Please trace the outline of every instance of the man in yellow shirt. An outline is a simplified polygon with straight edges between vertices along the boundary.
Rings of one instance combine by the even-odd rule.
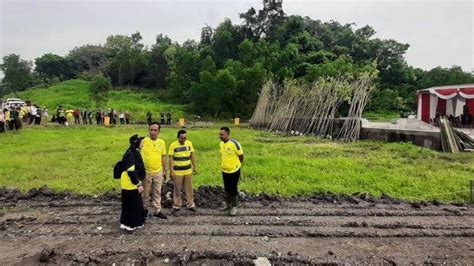
[[[171,178],[173,179],[174,185],[174,190],[173,197],[174,201],[173,206],[173,214],[177,214],[182,206],[181,192],[183,187],[186,195],[187,209],[192,212],[196,211],[195,205],[193,199],[192,176],[193,172],[196,173],[196,169],[194,153],[194,149],[191,141],[187,140],[187,132],[184,130],[179,130],[177,136],[178,140],[174,142],[170,145],[168,155],[169,155],[170,171]]]
[[[20,108],[19,113],[19,117],[21,121],[22,122],[26,122],[26,120],[29,114],[29,110],[27,106],[23,106],[21,107]]]
[[[65,111],[68,125],[72,125],[73,121],[73,116],[74,118],[73,112],[74,114],[74,110],[70,109],[69,109]]]
[[[161,190],[163,182],[166,177],[165,175],[166,171],[166,147],[164,139],[157,138],[160,130],[160,125],[153,121],[149,126],[149,137],[147,137],[142,140],[140,145],[141,149],[141,153],[145,166],[146,176],[143,183],[144,191],[142,195],[145,209],[152,212],[154,216],[163,219],[167,219],[167,216],[162,212],[161,203]],[[150,204],[150,197],[151,199],[151,207]]]
[[[220,146],[220,150],[222,158],[222,164],[221,162],[224,187],[226,194],[226,206],[224,210],[227,211],[230,216],[234,216],[237,214],[238,196],[238,184],[240,177],[240,172],[241,165],[244,159],[243,151],[242,147],[238,141],[230,138],[230,129],[227,127],[222,127],[220,130],[219,136],[221,140]]]

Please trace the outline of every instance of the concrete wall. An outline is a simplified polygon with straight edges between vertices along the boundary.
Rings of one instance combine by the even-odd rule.
[[[375,140],[380,140],[390,142],[409,142],[415,145],[440,151],[441,149],[440,132],[434,131],[414,130],[394,129],[378,128],[374,128],[362,127],[360,139]]]

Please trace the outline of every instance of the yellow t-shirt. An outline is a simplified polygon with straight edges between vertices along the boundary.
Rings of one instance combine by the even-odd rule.
[[[5,114],[5,119],[7,122],[11,120],[10,115],[10,111],[7,111]]]
[[[135,185],[132,183],[127,171],[133,171],[135,170],[135,166],[133,164],[132,166],[127,169],[127,170],[122,172],[120,180],[122,189],[127,190],[133,190],[137,189],[137,185]]]
[[[21,119],[26,115],[28,114],[28,108],[26,107],[21,107],[19,114],[19,118]]]
[[[225,173],[233,173],[239,170],[241,166],[241,163],[238,156],[243,154],[243,150],[241,145],[234,139],[230,139],[229,141],[225,143],[222,141],[220,144],[220,150],[222,157],[222,161],[221,165],[222,167],[222,171]]]
[[[168,155],[173,156],[174,164],[173,169],[176,175],[192,175],[192,168],[190,156],[194,151],[194,149],[191,141],[186,140],[183,146],[177,140],[170,145]]]
[[[162,155],[166,155],[166,148],[165,141],[161,139],[153,140],[147,137],[142,140],[143,145],[141,150],[141,154],[144,162],[146,172],[150,174],[162,172]]]

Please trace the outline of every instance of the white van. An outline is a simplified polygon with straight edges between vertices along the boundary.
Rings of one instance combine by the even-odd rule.
[[[24,101],[18,98],[7,98],[7,100],[3,102],[1,109],[7,108],[8,109],[13,106],[24,106],[27,104]]]

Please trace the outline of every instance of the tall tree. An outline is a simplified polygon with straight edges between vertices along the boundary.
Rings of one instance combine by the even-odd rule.
[[[103,105],[107,102],[108,98],[108,92],[111,90],[112,86],[110,80],[99,74],[93,77],[90,90],[91,92],[91,98],[95,101],[96,105],[96,107],[103,107]]]
[[[399,84],[407,82],[409,78],[407,74],[406,69],[408,66],[404,58],[405,53],[410,46],[407,44],[400,43],[394,40],[381,40],[377,39],[373,42],[376,47],[376,57],[378,61],[378,69],[380,72],[380,79],[384,82],[395,84]]]
[[[167,61],[164,55],[165,51],[173,44],[170,38],[161,34],[156,36],[156,41],[150,50],[148,60],[149,60],[148,64],[149,68],[147,70],[149,78],[149,84],[155,89],[167,89],[167,85],[166,80],[169,74],[169,66]]]
[[[35,71],[38,75],[44,81],[49,82],[54,78],[58,78],[59,80],[70,79],[75,77],[74,70],[73,61],[67,59],[55,54],[49,53],[35,59]]]
[[[242,36],[240,36],[237,28],[232,23],[230,19],[225,19],[216,29],[214,33],[212,41],[211,48],[214,52],[214,57],[218,66],[222,67],[228,59],[237,59],[238,51],[238,47],[239,43],[243,41]]]
[[[263,8],[257,12],[252,6],[247,12],[239,14],[240,18],[244,20],[242,30],[248,39],[256,40],[262,37],[270,37],[277,26],[283,19],[285,15],[282,5],[284,0],[263,0]]]
[[[19,55],[13,54],[9,54],[11,55],[4,56],[0,69],[4,74],[2,81],[3,92],[15,92],[23,90],[27,88],[31,85],[33,79],[31,69],[32,71],[32,63],[28,61],[21,59]]]
[[[210,45],[212,41],[213,33],[213,28],[206,24],[201,30],[200,45],[202,47]]]
[[[106,51],[104,47],[99,45],[82,45],[84,46],[77,47],[70,51],[66,57],[73,62],[74,68],[76,75],[84,72],[97,73],[104,69],[104,64],[107,59],[107,55]]]
[[[144,46],[141,42],[143,38],[138,30],[137,32],[131,35],[132,44],[131,67],[130,71],[131,85],[134,85],[136,81],[137,80],[143,75],[147,62],[147,54],[145,50],[144,52]]]
[[[108,73],[116,84],[121,87],[125,84],[126,78],[131,66],[132,52],[132,38],[128,36],[122,35],[112,35],[107,38],[105,46],[104,46],[107,51],[108,56],[107,67]]]

